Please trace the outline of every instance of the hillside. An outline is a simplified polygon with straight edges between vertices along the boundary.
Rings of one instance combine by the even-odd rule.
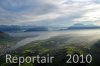
[[[9,35],[1,31],[0,32],[0,39],[4,39],[11,38]]]

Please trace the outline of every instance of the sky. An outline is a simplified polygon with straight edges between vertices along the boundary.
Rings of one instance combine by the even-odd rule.
[[[15,25],[36,25],[53,26],[67,26],[78,23],[91,24],[93,24],[100,25],[100,0],[0,0],[0,25],[6,24],[7,26],[8,24]]]

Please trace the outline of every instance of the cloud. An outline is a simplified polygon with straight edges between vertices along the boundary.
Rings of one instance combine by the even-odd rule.
[[[7,23],[12,22],[12,23],[15,22],[20,22],[18,23],[23,22],[34,21],[32,22],[42,20],[44,19],[47,19],[47,17],[51,19],[52,18],[51,15],[53,16],[51,12],[55,10],[56,8],[56,6],[51,3],[51,4],[45,2],[45,0],[42,2],[42,0],[1,0],[0,5],[0,14],[1,12],[0,17],[1,17],[0,21],[3,23],[9,22]],[[55,13],[54,15],[56,15]]]
[[[85,7],[86,12],[78,18],[73,19],[73,21],[80,22],[87,22],[96,23],[96,25],[99,21],[100,22],[100,4],[91,4],[93,5],[89,5]],[[100,23],[99,23],[99,24],[100,24]]]
[[[68,24],[80,22],[93,22],[98,23],[100,21],[99,19],[100,13],[99,15],[100,10],[98,9],[100,9],[100,5],[98,0],[0,0],[0,24],[33,24],[33,25],[37,23],[38,24],[40,24],[40,22],[43,24],[47,23],[49,24],[53,23],[51,24]]]

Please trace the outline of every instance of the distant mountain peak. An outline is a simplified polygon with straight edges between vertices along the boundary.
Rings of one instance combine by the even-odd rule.
[[[80,27],[84,27],[82,26],[88,27],[92,27],[96,26],[94,27],[98,26],[94,24],[87,24],[81,23],[77,23],[71,26]]]
[[[81,23],[77,23],[73,25],[68,28],[69,29],[100,29],[100,26],[98,26],[94,24],[85,24]]]

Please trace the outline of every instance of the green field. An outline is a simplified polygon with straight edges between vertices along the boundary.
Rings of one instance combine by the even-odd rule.
[[[13,52],[9,54],[12,54],[14,57],[15,55],[20,56],[25,56],[23,57],[37,55],[44,56],[49,53],[51,56],[55,56],[55,59],[54,59],[52,64],[46,64],[30,63],[24,63],[20,65],[23,66],[73,66],[77,65],[75,66],[81,66],[79,65],[84,66],[96,66],[100,65],[99,60],[100,62],[100,47],[99,49],[100,45],[100,40],[97,41],[92,44],[89,44],[89,42],[81,42],[85,40],[84,38],[83,40],[83,38],[79,40],[77,37],[76,39],[80,41],[76,42],[73,38],[73,41],[72,39],[68,41],[68,38],[67,38],[63,36],[62,37],[60,36],[57,37],[55,37],[48,39],[44,40],[40,40],[34,41],[26,45],[15,50],[13,50],[17,52],[15,52],[11,51]],[[71,54],[72,55],[76,54],[80,55],[83,54],[84,56],[88,54],[91,54],[93,56],[93,60],[92,63],[88,64],[88,63],[81,64],[77,63],[77,64],[72,63],[70,64],[66,63],[66,60],[68,60],[68,57],[66,57],[67,54]],[[3,59],[0,64],[2,65],[0,66],[18,66],[18,64],[7,64],[3,62],[6,61],[2,58]],[[73,42],[68,42],[71,41]],[[79,44],[80,42],[80,46]],[[84,59],[85,61],[85,58]],[[72,59],[71,60],[72,62]]]

